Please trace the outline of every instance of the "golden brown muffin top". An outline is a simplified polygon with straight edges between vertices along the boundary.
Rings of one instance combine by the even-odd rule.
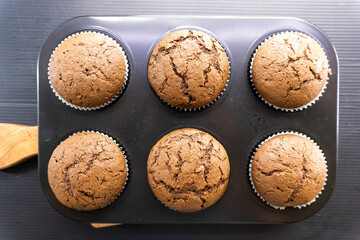
[[[185,128],[171,132],[160,139],[152,149],[149,155],[147,165],[148,180],[151,188],[157,198],[164,204],[172,209],[183,212],[192,212],[204,209],[215,203],[224,193],[228,183],[230,171],[230,166],[228,157],[224,148],[217,140],[207,133],[196,129]]]
[[[67,102],[80,107],[84,107],[88,108],[101,106],[114,98],[122,88],[124,82],[127,69],[122,51],[114,41],[108,37],[101,34],[90,32],[92,33],[83,33],[72,36],[60,44],[54,52],[50,61],[49,72],[51,83],[58,94]]]
[[[161,99],[173,106],[188,109],[206,106],[215,100],[225,88],[229,72],[229,62],[225,51],[216,39],[203,32],[195,30],[180,30],[169,34],[158,43],[153,51],[149,62],[148,71],[148,79],[152,87]]]
[[[56,197],[62,204],[70,208],[80,211],[86,211],[93,210],[105,207],[115,200],[122,190],[125,184],[127,175],[127,171],[125,159],[119,147],[109,138],[98,133],[88,132],[81,132],[69,137],[59,145],[55,149],[49,161],[48,170],[48,178],[50,186]]]
[[[273,36],[262,45],[256,53],[253,61],[252,72],[253,81],[256,89],[266,101],[280,108],[299,108],[309,103],[319,95],[327,81],[327,77],[331,75],[331,71],[328,66],[328,61],[324,51],[320,45],[312,38],[301,33],[289,32]]]
[[[251,172],[252,176],[252,180],[257,191],[267,202],[275,206],[282,207],[290,207],[302,205],[308,203],[316,197],[322,189],[326,180],[327,168],[325,159],[321,151],[317,145],[307,138],[294,134],[282,134],[271,138],[264,143],[260,147],[256,152],[253,159]]]

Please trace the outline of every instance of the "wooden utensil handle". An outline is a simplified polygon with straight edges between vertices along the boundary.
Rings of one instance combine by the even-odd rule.
[[[0,170],[10,167],[22,162],[27,159],[38,154],[38,126],[29,126],[17,124],[0,123]]]
[[[90,223],[92,227],[97,228],[101,228],[115,226],[122,225],[122,223]]]

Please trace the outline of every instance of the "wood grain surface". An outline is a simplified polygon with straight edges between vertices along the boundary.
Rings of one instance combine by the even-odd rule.
[[[2,170],[16,165],[38,154],[38,126],[30,126],[18,124],[0,123],[0,170]]]
[[[62,22],[72,17],[86,15],[173,14],[208,15],[263,16],[275,16],[300,17],[320,27],[334,44],[339,56],[340,64],[340,100],[338,173],[334,194],[325,207],[315,215],[308,219],[294,224],[273,225],[127,225],[98,229],[93,228],[88,224],[77,223],[64,217],[53,209],[46,200],[41,190],[37,169],[37,158],[33,158],[19,165],[0,172],[0,239],[111,239],[115,238],[148,239],[200,239],[205,238],[224,239],[360,239],[360,147],[360,32],[360,1],[316,1],[312,0],[298,1],[281,0],[267,1],[205,1],[201,0],[171,1],[156,0],[152,1],[92,1],[81,0],[77,1],[15,0],[2,0],[0,4],[0,122],[7,122],[33,125],[37,124],[36,66],[38,53],[44,41],[54,28]]]

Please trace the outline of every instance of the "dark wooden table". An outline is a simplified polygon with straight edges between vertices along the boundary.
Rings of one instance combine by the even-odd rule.
[[[76,16],[87,15],[177,14],[202,15],[269,16],[290,16],[302,18],[318,26],[326,33],[337,49],[340,62],[340,98],[338,175],[334,194],[326,206],[315,215],[304,221],[292,224],[274,225],[127,225],[103,229],[94,229],[86,224],[78,223],[64,217],[53,209],[42,194],[37,169],[37,157],[20,165],[4,171],[0,171],[0,239],[66,239],[145,238],[181,239],[186,238],[205,238],[238,239],[242,237],[250,239],[360,239],[360,81],[360,1],[315,1],[311,0],[301,1],[287,1],[279,0],[266,3],[254,1],[183,1],[114,1],[100,2],[90,1],[2,0],[0,4],[0,121],[33,125],[37,124],[37,106],[36,77],[37,57],[42,44],[54,28],[65,20]]]

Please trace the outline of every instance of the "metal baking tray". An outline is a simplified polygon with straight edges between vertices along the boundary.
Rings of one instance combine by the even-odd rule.
[[[39,174],[43,191],[50,204],[62,214],[72,219],[83,222],[158,223],[284,223],[302,220],[318,212],[326,203],[332,194],[335,183],[337,164],[338,122],[338,59],[334,48],[325,35],[318,28],[303,20],[294,18],[268,18],[169,16],[135,16],[97,17],[79,17],[68,20],[55,29],[43,45],[38,58],[38,89],[39,149]],[[227,151],[231,166],[230,180],[224,196],[215,204],[207,209],[193,213],[181,213],[169,209],[156,199],[148,185],[146,167],[148,154],[153,145],[164,135],[172,130],[185,127],[192,127],[206,131],[220,141]],[[147,68],[150,55],[157,42],[170,32],[180,28],[189,28],[203,30],[216,38],[224,47],[230,59],[231,71],[228,87],[222,97],[212,105],[202,110],[193,112],[177,110],[163,103],[152,89],[147,78]],[[57,201],[49,186],[47,175],[48,161],[55,147],[63,140],[74,132],[90,129],[98,130],[116,138],[125,149],[129,160],[130,174],[127,186],[119,198],[106,208],[90,212],[80,212],[67,208]],[[130,60],[130,78],[125,90],[118,100],[103,109],[92,111],[81,111],[70,108],[57,99],[48,83],[47,70],[49,59],[53,50],[67,36],[83,30],[92,30],[106,33],[119,41],[125,50]],[[270,35],[280,31],[301,31],[319,40],[327,54],[332,72],[325,92],[318,102],[307,109],[296,112],[284,112],[267,106],[255,94],[249,81],[249,62],[255,49],[260,42]],[[282,130],[300,131],[315,140],[324,151],[328,165],[328,177],[325,189],[315,203],[303,209],[287,208],[283,210],[276,210],[260,200],[252,190],[248,177],[248,166],[250,156],[256,146],[269,135]]]

